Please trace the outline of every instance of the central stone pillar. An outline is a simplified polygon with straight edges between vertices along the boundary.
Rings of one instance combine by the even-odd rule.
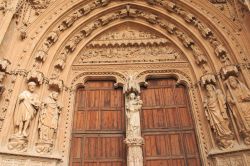
[[[142,101],[139,96],[140,88],[139,84],[132,78],[134,77],[129,77],[127,84],[125,87],[125,91],[126,99],[125,97],[126,103],[126,138],[124,142],[126,143],[127,147],[127,166],[143,166],[143,156],[142,147],[144,143],[144,140],[141,135],[140,113],[142,109]]]

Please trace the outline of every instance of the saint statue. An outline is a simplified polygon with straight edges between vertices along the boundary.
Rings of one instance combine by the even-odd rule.
[[[204,104],[205,109],[207,118],[210,123],[211,128],[212,128],[215,135],[216,140],[219,146],[219,148],[223,149],[228,148],[233,146],[233,138],[234,140],[233,134],[230,129],[229,126],[229,120],[228,116],[226,112],[227,111],[226,102],[225,96],[223,95],[221,90],[215,88],[215,86],[211,84],[207,84],[209,85],[206,85],[207,95]]]
[[[128,123],[128,137],[133,137],[133,138],[137,137],[141,137],[140,120],[140,111],[142,107],[142,99],[141,101],[140,96],[136,96],[136,94],[132,92],[133,93],[130,93],[128,97],[128,101],[126,105],[126,114]]]
[[[14,126],[16,131],[15,132],[9,139],[8,148],[11,150],[15,149],[19,151],[25,151],[27,150],[28,142],[28,136],[29,132],[28,132],[30,124],[34,118],[37,112],[40,108],[41,103],[40,102],[38,96],[35,92],[36,87],[36,83],[34,82],[29,82],[28,85],[28,90],[23,91],[18,97],[14,113]]]
[[[42,109],[40,113],[39,122],[38,129],[39,127],[39,141],[37,145],[37,151],[40,152],[50,152],[52,149],[54,143],[55,135],[56,132],[58,128],[58,123],[60,112],[61,114],[62,106],[57,102],[59,93],[56,91],[52,91],[48,97],[46,98],[45,99],[42,105]]]
[[[40,107],[40,102],[37,94],[35,93],[34,92],[36,88],[36,83],[34,82],[29,82],[28,85],[28,90],[23,91],[18,97],[18,99],[15,110],[14,117],[14,125],[17,127],[18,131],[15,135],[27,137],[28,135],[28,131],[27,131],[30,124],[37,112]]]
[[[227,95],[227,101],[233,114],[238,128],[244,139],[245,144],[249,144],[250,146],[250,90],[240,81],[235,77],[234,76],[230,76],[226,82],[227,88],[228,88]]]

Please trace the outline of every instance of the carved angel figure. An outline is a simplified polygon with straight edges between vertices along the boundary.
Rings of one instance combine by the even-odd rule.
[[[49,96],[45,99],[42,105],[42,108],[39,119],[39,126],[38,124],[39,132],[39,140],[37,148],[38,153],[39,152],[50,152],[52,149],[54,142],[55,136],[56,130],[57,132],[59,116],[61,112],[62,108],[62,106],[57,102],[59,93],[55,91],[52,91]]]
[[[28,135],[28,131],[27,131],[30,124],[37,112],[40,107],[40,102],[37,94],[34,92],[36,87],[36,83],[34,82],[29,82],[28,85],[28,90],[23,91],[19,96],[18,99],[15,110],[14,117],[14,125],[17,127],[18,131],[15,135],[27,137]]]
[[[141,110],[142,106],[142,99],[141,101],[140,96],[136,96],[136,94],[132,92],[133,93],[130,93],[128,97],[128,101],[126,105],[126,114],[128,122],[127,124],[128,126],[128,137],[139,137],[141,136],[140,123],[140,115],[139,111]]]
[[[226,112],[227,109],[226,104],[226,100],[224,96],[221,91],[221,90],[215,88],[215,86],[211,84],[207,84],[209,85],[206,85],[207,95],[204,105],[206,113],[207,119],[209,120],[211,128],[212,128],[214,133],[215,133],[216,140],[219,146],[219,148],[228,148],[233,146],[233,134],[230,129],[229,126],[229,120],[228,116]]]
[[[245,144],[250,144],[250,90],[240,81],[235,77],[234,76],[230,76],[226,82],[227,88],[228,88],[227,95],[227,101],[229,104],[230,108],[232,111],[238,128],[244,139]]]

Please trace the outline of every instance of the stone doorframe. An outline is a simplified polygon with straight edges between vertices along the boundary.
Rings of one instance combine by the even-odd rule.
[[[104,72],[83,72],[79,74],[73,79],[72,83],[72,87],[75,89],[69,94],[69,98],[68,102],[66,124],[64,129],[72,129],[73,114],[74,106],[75,101],[76,89],[80,87],[84,87],[84,83],[90,80],[112,80],[116,82],[115,85],[117,87],[123,87],[124,95],[128,94],[130,92],[136,92],[140,93],[140,86],[146,87],[147,85],[146,79],[157,78],[173,78],[177,80],[176,86],[183,85],[187,88],[190,102],[190,108],[195,125],[195,130],[197,138],[197,143],[199,147],[199,151],[201,152],[200,156],[203,163],[207,161],[204,150],[206,150],[209,145],[205,139],[203,139],[207,137],[206,131],[202,130],[206,127],[203,127],[204,123],[202,122],[201,117],[205,114],[201,111],[203,106],[199,103],[203,103],[199,100],[201,97],[199,94],[198,86],[195,85],[195,82],[192,77],[188,68],[183,70],[178,69],[146,70],[141,70],[140,72],[128,71],[127,70],[116,72],[102,71]],[[64,142],[67,146],[63,150],[66,154],[71,152],[69,151],[71,134],[70,130],[65,133]],[[134,85],[130,86],[130,90],[128,87],[132,77]],[[138,85],[136,88],[136,84]]]

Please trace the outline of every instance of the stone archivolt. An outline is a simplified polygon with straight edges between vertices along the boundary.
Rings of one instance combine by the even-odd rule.
[[[0,155],[0,162],[8,164],[14,161],[20,164],[27,163],[38,156],[45,160],[36,163],[47,165],[55,165],[61,159],[63,164],[67,164],[68,160],[70,134],[75,90],[79,85],[84,86],[85,81],[98,78],[116,80],[116,86],[123,86],[127,97],[127,110],[128,125],[127,138],[125,142],[133,155],[128,155],[128,163],[142,165],[142,152],[141,147],[144,142],[140,134],[139,114],[142,104],[139,97],[140,85],[147,86],[146,79],[151,78],[174,77],[178,79],[177,83],[186,85],[189,89],[190,98],[195,122],[201,155],[201,159],[206,166],[210,162],[216,165],[243,163],[242,156],[249,157],[248,153],[249,136],[248,113],[249,101],[247,74],[244,70],[240,71],[233,63],[241,63],[233,50],[228,43],[230,39],[222,35],[220,30],[211,25],[207,18],[191,10],[182,2],[173,2],[160,0],[134,1],[120,1],[98,0],[86,2],[87,4],[77,6],[52,24],[41,39],[37,42],[32,55],[33,61],[28,61],[29,65],[19,65],[29,71],[25,76],[29,84],[28,88],[21,86],[15,89],[16,97],[21,88],[25,90],[19,96],[29,96],[21,100],[14,97],[12,104],[17,101],[20,106],[27,100],[32,111],[37,110],[38,114],[33,114],[27,118],[20,117],[12,113],[19,111],[19,106],[8,111],[10,116],[6,118],[4,130],[9,124],[12,129],[8,132],[4,131],[0,134],[3,148],[0,153],[10,153],[14,152],[18,154],[23,150],[28,157],[19,161]],[[39,10],[47,8],[50,1],[28,1],[18,6],[26,5],[40,14]],[[38,92],[39,96],[46,96],[40,104],[40,98],[35,100],[30,81],[40,85]],[[139,32],[138,25],[144,25],[152,29]],[[60,105],[61,100],[67,103],[65,109]],[[20,121],[13,126],[13,116]],[[16,85],[24,81],[19,76]],[[242,155],[237,152],[243,149],[247,152]],[[52,154],[56,156],[53,160],[46,154]],[[48,85],[49,89],[43,88],[44,83]],[[6,65],[0,61],[0,68]],[[137,23],[134,29],[131,23]],[[205,99],[203,106],[201,97]],[[22,129],[14,131],[14,127]],[[234,158],[231,154],[239,155]],[[223,153],[226,157],[219,157]],[[29,135],[29,130],[34,132]],[[228,162],[223,158],[229,158]],[[211,130],[205,131],[206,127]],[[71,83],[70,87],[65,86]],[[204,121],[206,116],[208,121]],[[7,144],[9,149],[5,149]],[[199,31],[200,36],[196,35]],[[207,158],[208,154],[211,158]]]

